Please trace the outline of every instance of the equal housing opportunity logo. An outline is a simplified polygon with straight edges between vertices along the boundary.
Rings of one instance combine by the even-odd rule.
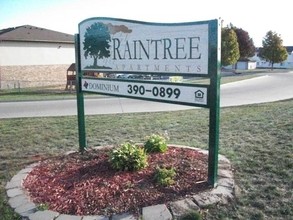
[[[83,21],[80,25],[80,33],[82,68],[84,70],[92,70],[114,72],[133,72],[137,73],[144,72],[173,73],[186,73],[207,74],[208,50],[208,24],[195,25],[190,23],[183,25],[162,25],[142,22],[142,23],[120,20],[90,20]]]

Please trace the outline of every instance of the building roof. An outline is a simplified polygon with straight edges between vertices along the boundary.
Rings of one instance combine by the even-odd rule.
[[[29,25],[24,25],[22,26],[14,27],[0,30],[0,41],[11,41],[32,42],[43,42],[62,43],[74,43],[74,36],[69,34],[59,32]]]
[[[256,62],[256,61],[249,58],[242,58],[237,61],[239,62]]]
[[[287,46],[285,47],[288,53],[292,53],[293,51],[293,46]]]
[[[72,63],[67,70],[67,71],[71,71],[74,72],[75,70],[75,63]]]

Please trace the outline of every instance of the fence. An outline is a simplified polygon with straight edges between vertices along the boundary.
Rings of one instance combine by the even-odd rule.
[[[38,87],[38,88],[43,87],[52,87],[64,88],[64,90],[66,89],[71,90],[75,88],[73,84],[72,86],[71,83],[68,87],[66,80],[62,81],[58,80],[37,81],[19,80],[0,80],[0,90],[5,90],[14,89],[19,90],[27,88]]]

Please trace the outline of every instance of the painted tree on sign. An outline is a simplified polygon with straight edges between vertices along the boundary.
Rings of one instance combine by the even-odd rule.
[[[83,48],[85,52],[84,53],[86,60],[88,56],[94,59],[93,67],[98,67],[97,62],[97,60],[102,58],[106,58],[110,56],[110,49],[109,51],[110,46],[109,42],[111,41],[110,34],[108,27],[108,26],[103,23],[99,22],[96,22],[87,28],[84,37]]]
[[[222,28],[222,33],[221,52],[221,60],[222,66],[225,66],[235,64],[238,60],[240,56],[239,47],[237,40],[237,36],[234,30],[231,28],[225,27],[227,28]]]
[[[274,62],[275,63],[280,63],[286,60],[288,56],[286,48],[283,45],[283,41],[279,35],[275,32],[271,31],[268,31],[265,37],[262,42],[262,46],[264,46],[260,49],[259,56],[262,58],[269,61],[271,64],[271,68],[273,69]]]

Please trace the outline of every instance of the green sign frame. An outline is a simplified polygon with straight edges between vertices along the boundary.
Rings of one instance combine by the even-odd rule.
[[[155,101],[202,107],[209,109],[209,138],[208,171],[208,184],[214,187],[217,183],[219,136],[220,110],[220,61],[221,51],[220,46],[221,38],[220,34],[221,27],[218,19],[205,21],[177,23],[154,23],[102,17],[86,19],[79,24],[79,33],[75,35],[76,69],[76,84],[79,142],[79,151],[83,152],[87,146],[84,107],[84,93],[95,93]],[[210,80],[210,85],[202,85],[158,82],[137,80],[95,79],[84,76],[84,72],[123,73],[130,73],[202,77]],[[166,96],[157,97],[157,90],[158,86],[169,92]],[[201,91],[200,96],[193,101],[192,96],[186,99],[189,94]],[[115,92],[106,89],[114,85]],[[205,98],[204,102],[199,98]],[[128,37],[120,37],[126,35]]]

